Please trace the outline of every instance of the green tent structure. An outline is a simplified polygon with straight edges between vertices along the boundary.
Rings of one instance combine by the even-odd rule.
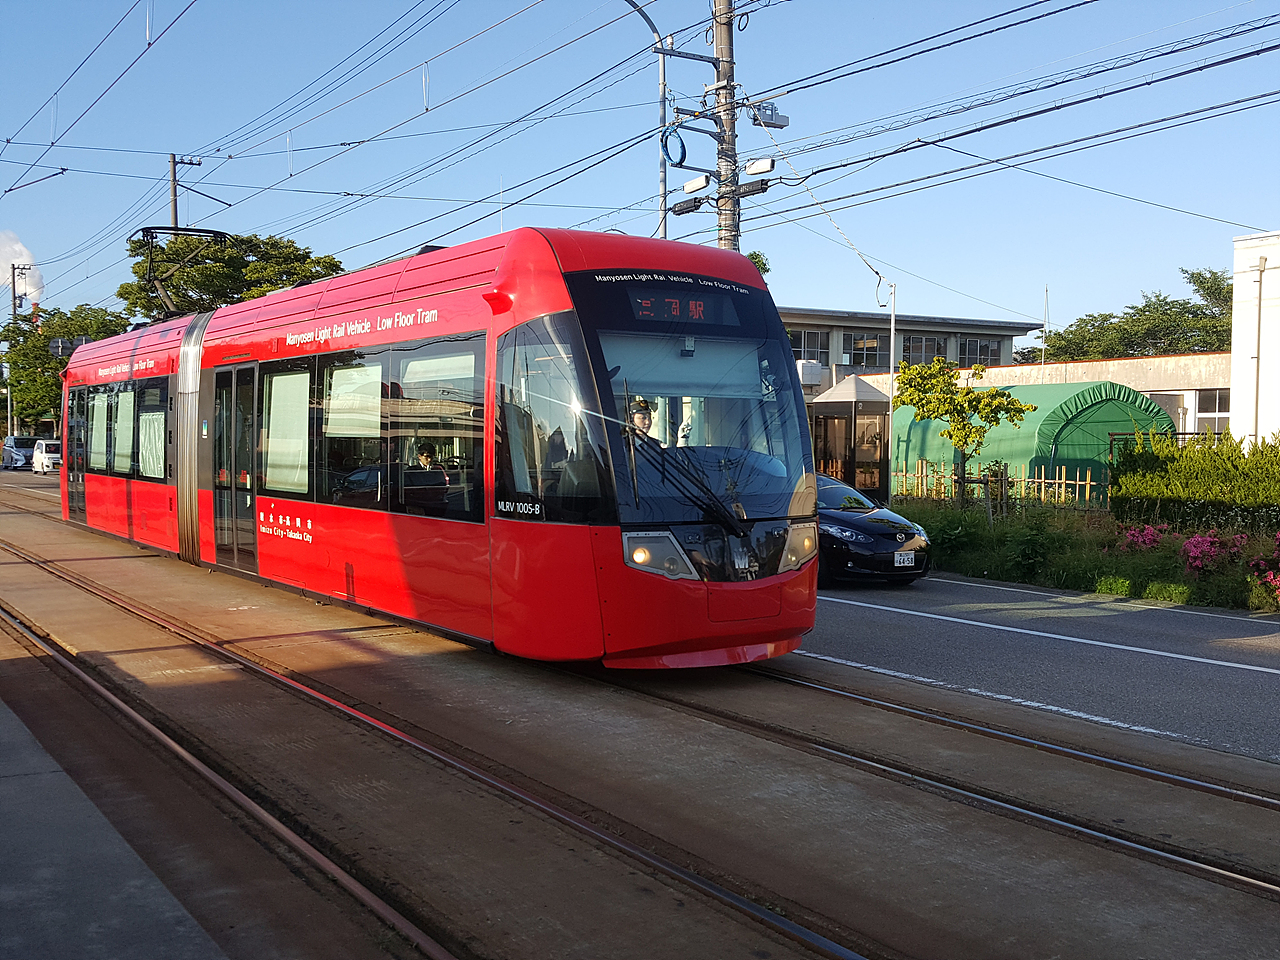
[[[1112,435],[1140,431],[1174,432],[1177,428],[1166,412],[1151,399],[1124,385],[1108,381],[1014,386],[1004,388],[1018,400],[1038,407],[1017,426],[1003,422],[989,431],[979,456],[970,459],[970,470],[997,460],[1009,464],[1010,474],[1023,477],[1063,478],[1070,481],[1087,476],[1105,492]],[[938,436],[946,424],[935,420],[914,421],[914,408],[905,405],[892,414],[892,470],[914,473],[921,459],[949,473],[960,457],[948,439]]]

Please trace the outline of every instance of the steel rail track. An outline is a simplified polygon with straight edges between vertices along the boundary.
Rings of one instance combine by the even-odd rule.
[[[320,872],[333,880],[365,908],[405,938],[430,960],[458,960],[453,954],[330,859],[148,720],[74,662],[74,657],[57,645],[41,636],[19,617],[0,607],[0,620],[40,649],[65,671],[73,676],[162,747],[169,754],[184,764],[240,809],[262,825]]]
[[[829,741],[818,739],[757,719],[634,686],[625,681],[593,676],[599,682],[685,711],[716,723],[727,723],[765,739],[890,778],[928,788],[940,794],[1005,813],[1066,834],[1082,838],[1264,896],[1280,902],[1280,878],[1258,873],[1243,873],[1238,865],[1197,857],[1173,845],[1162,847],[1137,841],[1081,820],[1075,820],[1023,802],[1016,802],[975,785],[931,775],[928,771]],[[1145,770],[1151,778],[1241,802],[1255,803],[1270,809],[1280,809],[1280,804],[1273,798],[1097,756],[1098,764],[1141,776]],[[1034,740],[937,715],[937,722],[960,729],[989,730],[994,736],[1066,756],[1086,760],[1094,755]],[[758,667],[740,667],[744,672],[862,701],[862,696],[808,681],[797,681]],[[927,720],[929,712],[881,701],[871,705]]]
[[[781,682],[813,690],[893,713],[1079,761],[1231,800],[1280,812],[1280,798],[1259,794],[1086,751],[947,716],[943,714],[880,699],[761,667],[742,667],[743,671]]]
[[[258,676],[285,687],[372,728],[389,737],[486,786],[540,812],[563,825],[717,901],[782,936],[832,960],[868,960],[862,955],[694,872],[602,828],[573,813],[471,763],[428,744],[414,736],[207,637],[192,626],[131,599],[6,540],[0,539],[0,549],[134,616],[247,669]],[[36,641],[80,677],[84,672],[67,658],[75,658],[50,640]],[[95,690],[101,688],[110,702],[124,704],[90,678]],[[426,954],[434,960],[453,960],[448,953]],[[17,619],[0,608],[0,616],[10,621]],[[210,770],[216,786],[226,782]],[[168,740],[158,729],[154,734]],[[138,715],[138,723],[149,723]],[[24,628],[24,634],[36,635]]]

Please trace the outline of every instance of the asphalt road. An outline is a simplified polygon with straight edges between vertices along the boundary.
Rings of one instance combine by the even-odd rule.
[[[817,626],[803,643],[802,654],[831,658],[859,667],[987,697],[1009,700],[1050,711],[1280,763],[1280,617],[1206,608],[1165,607],[1031,587],[962,580],[945,572],[896,590],[873,583],[820,591]]]

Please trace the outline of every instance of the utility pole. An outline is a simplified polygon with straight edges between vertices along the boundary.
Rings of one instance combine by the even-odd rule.
[[[170,194],[171,226],[175,228],[179,226],[178,217],[178,192],[177,165],[199,166],[201,162],[198,158],[178,157],[174,154],[169,154],[170,180]]]
[[[737,189],[738,185],[733,40],[734,17],[733,0],[715,0],[713,34],[717,69],[716,82],[707,92],[715,91],[720,139],[717,148],[718,207],[718,246],[723,249],[739,251],[740,221],[740,201]]]
[[[14,428],[12,401],[12,370],[11,365],[8,361],[8,354],[11,350],[11,341],[5,345],[5,375],[7,408],[6,435],[14,435]],[[15,326],[18,318],[19,296],[16,292],[16,282],[19,274],[25,279],[28,270],[32,269],[32,265],[19,265],[11,262],[11,277],[12,319]]]

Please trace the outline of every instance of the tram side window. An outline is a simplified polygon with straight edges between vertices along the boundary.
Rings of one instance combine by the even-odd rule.
[[[598,414],[587,413],[599,409],[576,321],[572,316],[558,315],[531,321],[504,335],[498,344],[498,374],[496,494],[498,515],[533,520],[606,523],[616,520],[616,507],[606,466],[603,426]]]
[[[113,437],[112,473],[129,477],[133,471],[134,411],[134,395],[132,383],[120,383],[115,396],[115,410]]]
[[[429,343],[394,350],[388,407],[391,450],[391,509],[397,512],[479,522],[483,520],[484,333],[479,332],[448,337]]]
[[[262,490],[282,494],[307,496],[310,492],[309,472],[310,460],[309,418],[311,403],[311,383],[310,360],[284,362],[262,367],[261,404],[260,418],[263,443]]]
[[[166,474],[166,420],[168,383],[166,378],[154,378],[137,383],[135,392],[138,418],[138,476],[154,479],[164,479]]]
[[[322,385],[322,417],[318,465],[319,497],[325,502],[386,510],[388,499],[382,401],[388,392],[383,351],[375,354],[365,351],[349,351],[322,358],[319,375]]]
[[[109,410],[109,399],[108,388],[103,386],[89,388],[92,392],[88,403],[89,436],[88,468],[92,470],[106,470],[107,466]]]

